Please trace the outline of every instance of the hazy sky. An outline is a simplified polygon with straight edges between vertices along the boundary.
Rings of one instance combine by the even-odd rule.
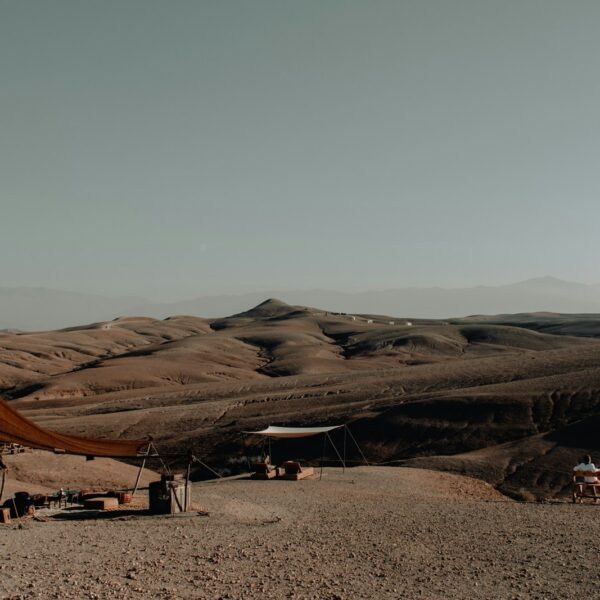
[[[389,1],[365,0],[180,1],[124,0],[0,0],[0,286],[32,285],[111,294],[142,294],[159,299],[263,289],[328,288],[358,290],[423,285],[454,286],[503,283],[546,274],[587,282],[600,282],[600,2],[596,0],[438,0]]]

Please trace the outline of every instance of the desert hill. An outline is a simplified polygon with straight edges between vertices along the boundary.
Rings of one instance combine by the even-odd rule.
[[[558,335],[568,335],[586,337],[600,337],[600,314],[572,314],[550,313],[526,313],[522,314],[485,316],[472,316],[462,319],[463,322],[506,325],[512,325],[526,328],[540,332]]]
[[[91,491],[117,490],[131,488],[138,474],[138,468],[110,458],[98,458],[88,462],[84,456],[56,455],[41,451],[35,451],[2,457],[9,470],[3,497],[9,497],[16,492],[26,490],[30,493],[49,494],[61,488],[70,489],[85,489]],[[159,476],[146,468],[140,476],[140,486],[146,486]]]
[[[80,368],[93,366],[99,359],[116,356],[155,344],[212,331],[205,320],[193,317],[174,317],[163,321],[147,318],[129,318],[54,331],[34,333],[8,333],[0,334],[0,389],[7,389]]]
[[[129,318],[49,332],[0,334],[0,385],[13,406],[45,426],[67,433],[138,438],[152,433],[163,448],[184,450],[192,445],[216,465],[227,467],[228,459],[251,451],[252,441],[240,432],[267,425],[350,421],[370,459],[376,462],[391,462],[417,457],[462,473],[483,477],[510,494],[523,490],[539,495],[561,493],[569,478],[565,468],[584,448],[593,449],[590,436],[567,434],[579,421],[587,432],[600,408],[600,343],[595,337],[600,319],[590,315],[520,315],[458,319],[446,321],[400,319],[388,316],[335,313],[269,299],[252,309],[224,318],[172,317],[167,319]],[[507,468],[487,470],[473,465],[498,463],[496,451]],[[453,454],[452,460],[424,457]],[[553,452],[544,459],[549,442]],[[472,458],[465,458],[473,452],[485,452]]]

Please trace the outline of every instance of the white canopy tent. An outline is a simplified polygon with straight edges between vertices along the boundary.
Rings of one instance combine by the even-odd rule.
[[[323,453],[321,459],[321,476],[322,474],[322,465],[325,452],[326,441],[329,441],[335,452],[345,471],[346,463],[346,436],[349,435],[352,441],[358,450],[365,464],[369,464],[364,455],[360,447],[346,424],[336,425],[312,427],[283,427],[270,425],[265,429],[257,431],[245,431],[246,434],[262,436],[268,438],[269,444],[269,456],[271,456],[271,439],[289,439],[302,438],[319,435],[323,435]],[[330,432],[342,428],[344,429],[343,445],[343,453],[341,454],[330,436]]]
[[[256,435],[268,436],[275,438],[298,438],[307,437],[320,434],[324,434],[339,428],[344,427],[344,425],[337,425],[333,426],[313,427],[289,427],[269,426],[265,429],[258,431],[246,431],[245,433]]]

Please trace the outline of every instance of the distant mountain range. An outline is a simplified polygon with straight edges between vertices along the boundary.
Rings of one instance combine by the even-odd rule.
[[[33,330],[54,329],[92,322],[109,320],[121,316],[149,316],[159,318],[184,314],[207,317],[221,317],[241,312],[270,297],[276,297],[290,304],[316,307],[327,310],[351,313],[378,314],[410,318],[450,318],[479,314],[483,315],[534,312],[579,313],[600,313],[600,286],[565,281],[552,277],[543,277],[506,285],[448,289],[438,287],[422,288],[413,287],[387,290],[350,293],[327,290],[302,290],[290,291],[272,290],[234,295],[205,296],[175,303],[156,303],[137,297],[112,298],[95,295],[32,287],[0,288],[0,330]]]

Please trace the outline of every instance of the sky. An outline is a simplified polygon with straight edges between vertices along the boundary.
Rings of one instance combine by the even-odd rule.
[[[175,300],[201,295],[265,290],[322,288],[352,291],[435,285],[450,287],[504,283],[546,275],[590,283],[600,282],[600,110],[600,2],[579,0],[301,0],[169,0],[0,0],[0,286],[39,286],[112,295],[141,295],[158,300]]]

